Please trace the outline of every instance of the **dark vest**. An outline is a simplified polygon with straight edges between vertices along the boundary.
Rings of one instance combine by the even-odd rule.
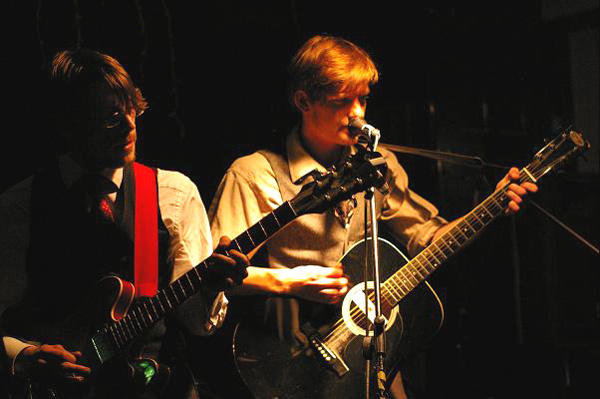
[[[27,258],[28,291],[23,301],[8,310],[3,317],[10,333],[17,337],[45,343],[61,343],[62,321],[79,308],[92,290],[96,281],[107,275],[116,275],[128,281],[133,281],[133,259],[135,192],[135,181],[132,165],[125,167],[123,181],[116,200],[117,219],[115,223],[103,222],[84,212],[83,208],[71,191],[66,188],[59,173],[58,165],[34,174],[32,186],[30,236]],[[172,268],[166,261],[169,236],[158,211],[159,223],[159,287],[168,285]]]

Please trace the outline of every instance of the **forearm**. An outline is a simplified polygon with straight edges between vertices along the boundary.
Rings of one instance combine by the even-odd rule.
[[[290,289],[285,282],[284,275],[289,269],[277,269],[253,266],[247,267],[248,275],[243,281],[243,284],[227,291],[227,295],[255,295],[266,294],[264,295],[274,294],[278,295],[289,294]]]

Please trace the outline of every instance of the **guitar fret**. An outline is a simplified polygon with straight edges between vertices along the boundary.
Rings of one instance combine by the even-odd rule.
[[[446,238],[445,240],[443,236],[441,240],[438,241],[447,249],[449,255],[445,256],[448,258],[453,255],[455,251],[454,250],[450,244],[454,241],[450,240],[450,242],[446,241]]]
[[[409,291],[414,288],[415,285],[412,284],[412,281],[410,281],[410,277],[407,277],[404,270],[404,267],[399,271],[402,276],[401,279],[401,281],[405,287],[407,286],[411,287],[407,290]],[[409,284],[411,285],[408,285]]]
[[[235,249],[242,253],[245,252],[242,247],[239,243],[237,238],[236,238],[231,241],[231,244],[235,245]]]
[[[173,289],[175,292],[178,288],[180,292],[179,297],[179,303],[183,303],[188,297],[182,285],[179,281],[177,281],[172,284],[173,288]]]
[[[121,319],[119,323],[121,326],[124,333],[125,339],[126,337],[126,342],[132,339],[134,336],[131,332],[130,327],[127,323],[127,319],[125,318],[123,319]]]
[[[394,278],[396,281],[397,286],[400,291],[403,297],[408,292],[410,291],[408,290],[406,290],[406,288],[402,282],[402,278],[400,275],[400,269],[394,276]]]
[[[440,263],[444,261],[448,258],[442,249],[439,247],[438,242],[439,241],[435,241],[430,247],[434,253],[435,258],[436,257],[436,259],[441,259],[441,261]],[[439,256],[435,256],[436,255],[438,255],[440,255]]]
[[[155,319],[158,320],[161,316],[158,311],[154,303],[155,299],[155,297],[151,298],[149,298],[147,302],[149,303],[151,308],[155,315]]]
[[[245,232],[235,238],[235,242],[238,248],[238,250],[242,253],[247,253],[251,251],[254,247],[253,243],[248,235]]]
[[[467,240],[469,240],[474,233],[474,232],[471,227],[468,223],[464,217],[458,224],[459,228],[460,226],[460,231]]]
[[[247,236],[251,242],[252,243],[252,247],[255,248],[256,246],[256,245],[249,232],[249,230],[245,230],[247,231],[245,232]]]
[[[169,307],[170,310],[171,308],[172,310],[173,306],[171,302],[168,297],[166,290],[162,290],[161,292]],[[160,294],[161,293],[157,294],[160,295]]]
[[[145,305],[146,300],[142,300],[138,305],[137,308],[137,312],[140,317],[141,317],[141,321],[143,325],[145,328],[149,326],[152,322],[152,318],[151,318]]]
[[[155,297],[157,302],[160,307],[163,316],[166,312],[166,311],[161,301],[159,295],[160,295],[160,291]]]
[[[165,291],[168,296],[169,293],[173,294],[171,296],[171,303],[175,305],[170,306],[173,308],[179,304],[180,302],[176,292],[175,291],[173,286],[171,285],[167,287],[166,286]]]
[[[397,280],[397,277],[394,273],[388,280],[384,282],[384,285],[389,284],[390,286],[394,291],[397,297],[396,299],[394,300],[399,301],[403,294],[402,288]]]
[[[143,331],[143,327],[138,317],[139,316],[136,312],[137,309],[133,309],[133,310],[130,314],[132,315],[131,318],[134,323],[135,321],[134,328],[136,324],[139,329],[140,330],[135,332],[137,333]]]
[[[148,305],[149,301],[145,300],[147,301],[143,301],[143,305],[145,310],[145,314],[146,314],[149,320],[149,324],[150,324],[154,323],[157,318],[154,317],[151,313],[150,307]]]
[[[268,234],[267,233],[262,225],[261,221],[258,221],[257,224],[260,228],[262,231],[264,235],[265,239],[268,238]]]
[[[494,217],[494,216],[487,208],[486,204],[484,203],[483,202],[481,206],[477,208],[479,217],[485,224],[488,224]]]
[[[194,272],[198,280],[199,284],[202,284],[203,280],[203,279],[197,266],[192,269]]]
[[[114,329],[117,334],[118,334],[119,340],[121,345],[124,345],[127,341],[126,333],[123,327],[118,322],[114,324]]]
[[[178,280],[177,283],[177,284],[182,292],[183,296],[183,298],[188,298],[189,296],[186,291],[183,285],[183,282]]]
[[[196,291],[193,283],[190,278],[190,273],[186,273],[185,276],[189,284],[190,288],[190,289],[192,293]]]
[[[133,312],[127,315],[124,319],[126,323],[130,326],[133,332],[132,338],[139,334],[142,330],[141,326],[138,325],[139,329],[140,330],[136,329],[136,323],[139,324],[135,318],[135,313]]]
[[[384,282],[383,285],[383,286],[387,287],[389,292],[394,296],[394,300],[397,301],[399,301],[401,297],[400,296],[398,291],[392,282],[390,278],[390,282],[389,284],[385,284],[388,282]]]
[[[116,324],[111,324],[109,328],[110,332],[111,332],[111,336],[114,340],[118,347],[120,347],[123,345],[123,341],[120,332],[119,332]]]
[[[469,223],[476,231],[480,231],[483,227],[484,226],[483,224],[478,218],[475,214],[471,213],[465,217]]]
[[[126,325],[123,321],[123,319],[121,319],[118,324],[121,333],[122,333],[121,337],[123,338],[123,344],[125,344],[131,339],[130,334]]]
[[[498,191],[496,195],[489,197],[490,201],[495,204],[498,208],[502,210],[505,209],[506,205],[505,203],[508,197],[506,193],[503,191]],[[496,199],[495,196],[501,197],[497,199]],[[500,200],[500,202],[497,201]]]
[[[403,269],[406,269],[409,273],[409,275],[415,278],[416,282],[415,286],[420,282],[423,276],[419,270],[422,269],[421,265],[417,262],[411,262],[403,267]],[[405,272],[402,273],[406,274]],[[411,282],[412,284],[412,279]]]
[[[386,312],[390,310],[393,306],[392,305],[394,298],[395,298],[393,294],[389,289],[389,288],[383,285],[382,286],[381,290],[382,300],[382,312]],[[390,300],[390,296],[392,300],[391,302]]]
[[[469,227],[471,231],[471,235],[474,236],[478,231],[474,226],[469,219],[469,215],[467,215],[467,216],[463,218],[464,223]]]
[[[435,256],[432,252],[428,246],[423,252],[425,257],[430,264],[436,268],[441,263]],[[433,263],[429,258],[430,256],[433,259]]]
[[[422,270],[426,273],[425,277],[429,276],[434,270],[435,272],[435,267],[428,261],[426,257],[422,256],[421,257],[417,257],[416,262]]]
[[[279,221],[274,211],[272,214],[274,219],[277,224],[277,225],[280,229],[282,226]]]

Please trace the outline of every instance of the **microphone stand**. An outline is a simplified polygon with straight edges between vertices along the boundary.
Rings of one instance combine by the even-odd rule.
[[[370,187],[365,193],[365,223],[364,227],[365,231],[364,289],[365,297],[365,336],[363,340],[363,354],[365,358],[365,398],[370,399],[370,381],[371,361],[374,360],[377,384],[376,393],[376,398],[387,398],[385,385],[386,381],[386,376],[384,368],[384,359],[386,355],[385,339],[386,319],[383,315],[381,309],[380,275],[379,268],[378,226],[374,196],[374,188]],[[373,336],[369,332],[369,323],[372,306],[369,302],[368,288],[369,274],[369,258],[371,258],[372,264],[373,286],[375,311],[373,321]],[[369,151],[375,151],[380,137],[378,130],[367,137]],[[371,220],[371,248],[368,244],[368,220]]]

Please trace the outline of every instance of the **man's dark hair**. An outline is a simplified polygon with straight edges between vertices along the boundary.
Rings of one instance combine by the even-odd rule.
[[[55,120],[60,123],[77,117],[86,111],[89,89],[92,84],[106,84],[111,91],[116,95],[120,102],[128,110],[134,109],[140,115],[147,107],[147,103],[141,92],[134,84],[130,76],[117,60],[105,54],[93,50],[81,48],[60,51],[53,58],[49,73],[50,82],[49,99]]]

